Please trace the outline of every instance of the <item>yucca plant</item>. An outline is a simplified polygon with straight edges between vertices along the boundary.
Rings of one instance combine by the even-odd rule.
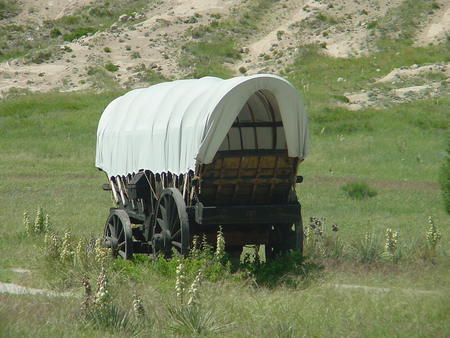
[[[201,302],[200,295],[200,290],[204,276],[204,272],[202,268],[197,271],[197,273],[188,290],[186,289],[187,281],[187,277],[184,264],[181,260],[176,270],[176,275],[175,290],[177,302],[173,305],[169,305],[167,310],[173,321],[172,330],[177,333],[200,335],[212,334],[221,332],[230,325],[225,325],[216,320],[212,309],[208,308],[205,304]]]
[[[364,237],[352,243],[357,259],[360,263],[366,264],[370,264],[376,262],[380,258],[382,253],[381,242],[380,237],[373,233],[365,233]]]

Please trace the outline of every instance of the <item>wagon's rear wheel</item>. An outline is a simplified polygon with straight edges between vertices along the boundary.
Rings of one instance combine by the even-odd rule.
[[[104,242],[105,246],[111,248],[113,256],[114,257],[120,256],[124,259],[131,259],[133,254],[133,246],[131,226],[130,220],[126,212],[120,209],[111,209],[110,214],[106,222],[104,232]]]
[[[174,248],[182,255],[187,255],[189,251],[189,245],[190,241],[189,234],[189,221],[184,200],[178,189],[172,188],[167,188],[162,191],[157,205],[154,220],[152,241],[153,251],[155,255],[162,254],[166,257],[170,257]]]
[[[303,226],[301,218],[296,222],[293,225],[289,224],[279,224],[274,226],[270,233],[269,239],[269,243],[265,245],[265,252],[266,260],[274,259],[278,256],[291,250],[297,251],[301,253],[303,252]]]

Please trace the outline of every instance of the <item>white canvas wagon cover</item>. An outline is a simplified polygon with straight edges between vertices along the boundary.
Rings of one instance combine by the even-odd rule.
[[[96,167],[103,170],[110,176],[131,174],[142,169],[150,170],[154,173],[170,172],[179,175],[195,169],[196,162],[203,164],[211,163],[216,153],[221,147],[237,117],[255,94],[265,92],[274,105],[281,120],[285,138],[284,143],[290,157],[302,158],[306,155],[307,132],[307,121],[303,103],[296,89],[286,79],[273,75],[260,74],[246,77],[237,77],[225,80],[213,77],[160,83],[147,88],[135,89],[113,100],[105,109],[100,119],[97,132]]]

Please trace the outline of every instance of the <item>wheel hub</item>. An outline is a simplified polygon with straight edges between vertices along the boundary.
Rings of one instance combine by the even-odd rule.
[[[163,230],[162,232],[153,236],[153,238],[154,248],[157,253],[157,251],[170,252],[171,248],[171,235],[169,230]]]

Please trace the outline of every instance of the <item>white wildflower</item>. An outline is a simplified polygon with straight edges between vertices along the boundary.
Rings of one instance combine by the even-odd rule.
[[[104,270],[103,266],[97,280],[97,290],[94,299],[94,305],[98,306],[99,307],[103,307],[109,303],[110,301],[110,297],[108,287],[108,281],[105,269]]]
[[[108,249],[103,246],[102,243],[102,239],[98,238],[95,243],[94,251],[95,255],[95,260],[99,263],[103,264],[107,258],[109,254],[109,253]]]
[[[217,232],[217,236],[215,256],[216,260],[220,262],[224,259],[225,253],[225,240],[223,234],[222,227],[219,227],[219,229]]]
[[[398,232],[394,231],[390,228],[386,228],[385,239],[385,252],[390,255],[394,255],[398,245]]]
[[[133,305],[133,310],[136,316],[136,317],[141,318],[145,316],[145,311],[142,300],[137,294],[134,294]]]
[[[60,259],[63,263],[72,259],[74,253],[72,249],[71,236],[70,232],[65,232],[65,233],[62,240],[60,255]]]
[[[201,285],[201,283],[203,279],[203,273],[201,269],[200,269],[197,274],[193,282],[192,283],[188,292],[190,297],[188,301],[188,305],[194,305],[198,303],[199,293],[199,289]]]
[[[39,233],[43,232],[44,221],[43,210],[42,212],[42,207],[38,207],[34,223],[34,231],[35,233]]]
[[[184,265],[181,261],[180,263],[177,267],[176,272],[176,278],[175,289],[177,297],[180,301],[180,303],[183,303],[183,299],[185,291],[186,285],[186,278],[184,270]]]
[[[426,234],[426,238],[431,250],[435,251],[435,249],[439,240],[441,239],[441,235],[434,222],[432,216],[429,216],[428,223],[429,221],[429,227]]]

